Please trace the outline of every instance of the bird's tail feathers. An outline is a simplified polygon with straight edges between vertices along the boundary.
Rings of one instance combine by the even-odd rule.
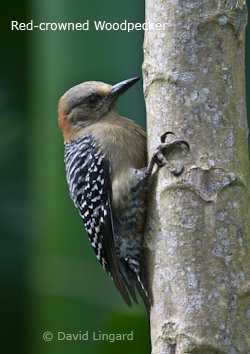
[[[125,261],[126,260],[119,260],[119,268],[122,280],[126,286],[129,293],[135,302],[138,304],[138,301],[136,295],[135,289],[135,285],[144,303],[147,310],[148,314],[150,313],[150,304],[148,294],[142,281],[139,274],[135,273],[128,265]]]

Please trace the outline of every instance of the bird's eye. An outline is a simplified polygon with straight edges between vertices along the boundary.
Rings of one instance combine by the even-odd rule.
[[[97,96],[92,96],[88,98],[88,103],[93,106],[94,105],[99,101],[99,97]]]

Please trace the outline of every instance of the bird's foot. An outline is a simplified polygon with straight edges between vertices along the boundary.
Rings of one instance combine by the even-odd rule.
[[[177,146],[184,145],[189,150],[190,148],[188,143],[184,140],[180,139],[176,139],[167,143],[165,141],[167,136],[171,134],[176,135],[172,132],[169,131],[164,133],[161,137],[161,143],[154,152],[150,162],[147,169],[149,174],[151,174],[155,163],[158,167],[166,166],[169,172],[176,176],[180,175],[184,171],[184,167],[180,168],[182,169],[177,170],[173,168],[164,155],[166,155],[169,149],[173,148]]]

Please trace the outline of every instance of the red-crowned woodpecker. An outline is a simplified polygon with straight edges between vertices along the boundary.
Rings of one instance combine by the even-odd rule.
[[[162,142],[147,167],[146,134],[138,125],[131,120],[120,116],[117,112],[115,106],[118,97],[140,79],[132,78],[119,83],[113,86],[101,82],[91,81],[82,83],[68,90],[61,98],[59,104],[59,124],[64,136],[66,173],[71,197],[83,220],[87,234],[97,257],[104,269],[111,277],[126,303],[131,306],[130,296],[137,302],[134,286],[138,289],[148,311],[150,307],[149,299],[141,278],[141,265],[143,232],[145,220],[147,184],[155,163],[159,165],[166,164],[170,171],[177,176],[183,171],[174,171],[161,153],[171,145],[183,143],[189,145],[184,141],[176,139],[170,144],[165,143],[165,137],[169,132],[162,137]]]

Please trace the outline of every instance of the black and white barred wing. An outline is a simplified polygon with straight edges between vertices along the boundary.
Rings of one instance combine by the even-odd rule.
[[[83,219],[87,233],[96,255],[105,270],[112,278],[117,288],[128,305],[131,306],[131,301],[122,281],[119,270],[114,240],[113,224],[112,217],[111,204],[112,188],[110,174],[110,163],[101,153],[97,151],[93,143],[93,139],[86,137],[75,142],[74,150],[69,153],[69,148],[66,143],[65,154],[65,159],[67,174],[67,178],[72,199],[79,212]]]

